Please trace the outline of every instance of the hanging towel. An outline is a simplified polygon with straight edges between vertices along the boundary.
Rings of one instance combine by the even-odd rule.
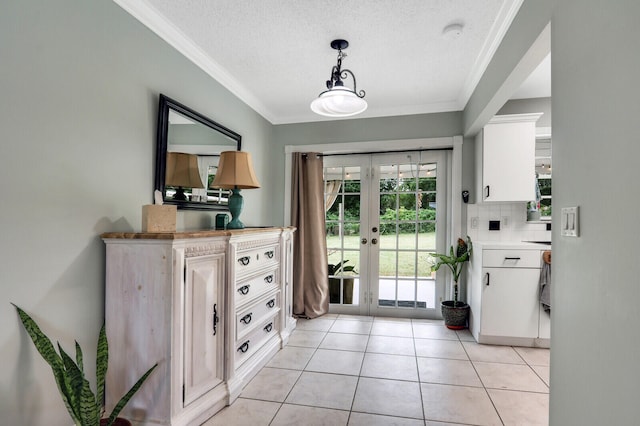
[[[550,294],[551,280],[551,252],[546,250],[543,254],[543,262],[539,280],[540,290],[540,302],[547,313],[550,313],[551,307],[551,298]]]

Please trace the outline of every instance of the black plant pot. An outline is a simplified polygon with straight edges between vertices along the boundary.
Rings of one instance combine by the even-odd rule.
[[[441,304],[441,310],[443,318],[444,318],[445,326],[450,329],[457,330],[467,328],[467,322],[470,309],[469,305],[463,302],[443,301]]]

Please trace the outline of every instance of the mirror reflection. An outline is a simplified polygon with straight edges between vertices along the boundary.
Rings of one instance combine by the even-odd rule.
[[[156,167],[156,189],[162,192],[165,204],[175,204],[181,209],[225,209],[228,204],[229,190],[209,188],[216,174],[221,151],[240,150],[241,139],[240,135],[220,125],[212,120],[165,96],[160,94]]]

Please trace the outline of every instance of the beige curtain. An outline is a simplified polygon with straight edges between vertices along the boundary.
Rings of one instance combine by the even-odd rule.
[[[322,157],[316,153],[293,153],[292,208],[292,225],[296,227],[294,246],[293,281],[293,314],[300,317],[315,318],[328,312],[329,306],[328,272],[325,233],[324,187],[323,178],[323,164]]]
[[[332,207],[336,200],[339,194],[340,187],[342,182],[339,180],[330,180],[325,182],[324,186],[325,198],[325,203],[324,207],[326,212]]]

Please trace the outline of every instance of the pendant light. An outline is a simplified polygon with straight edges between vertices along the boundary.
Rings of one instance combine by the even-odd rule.
[[[356,80],[354,75],[349,69],[342,69],[342,59],[347,56],[342,50],[347,48],[349,44],[346,40],[338,39],[332,41],[330,45],[334,50],[338,50],[337,65],[333,66],[330,79],[326,81],[326,86],[328,90],[322,92],[311,104],[311,110],[317,114],[329,117],[347,117],[359,114],[365,111],[368,105],[364,99],[365,93],[363,90],[357,92],[356,85]],[[353,80],[353,90],[344,84],[343,79],[346,79],[349,74]]]

